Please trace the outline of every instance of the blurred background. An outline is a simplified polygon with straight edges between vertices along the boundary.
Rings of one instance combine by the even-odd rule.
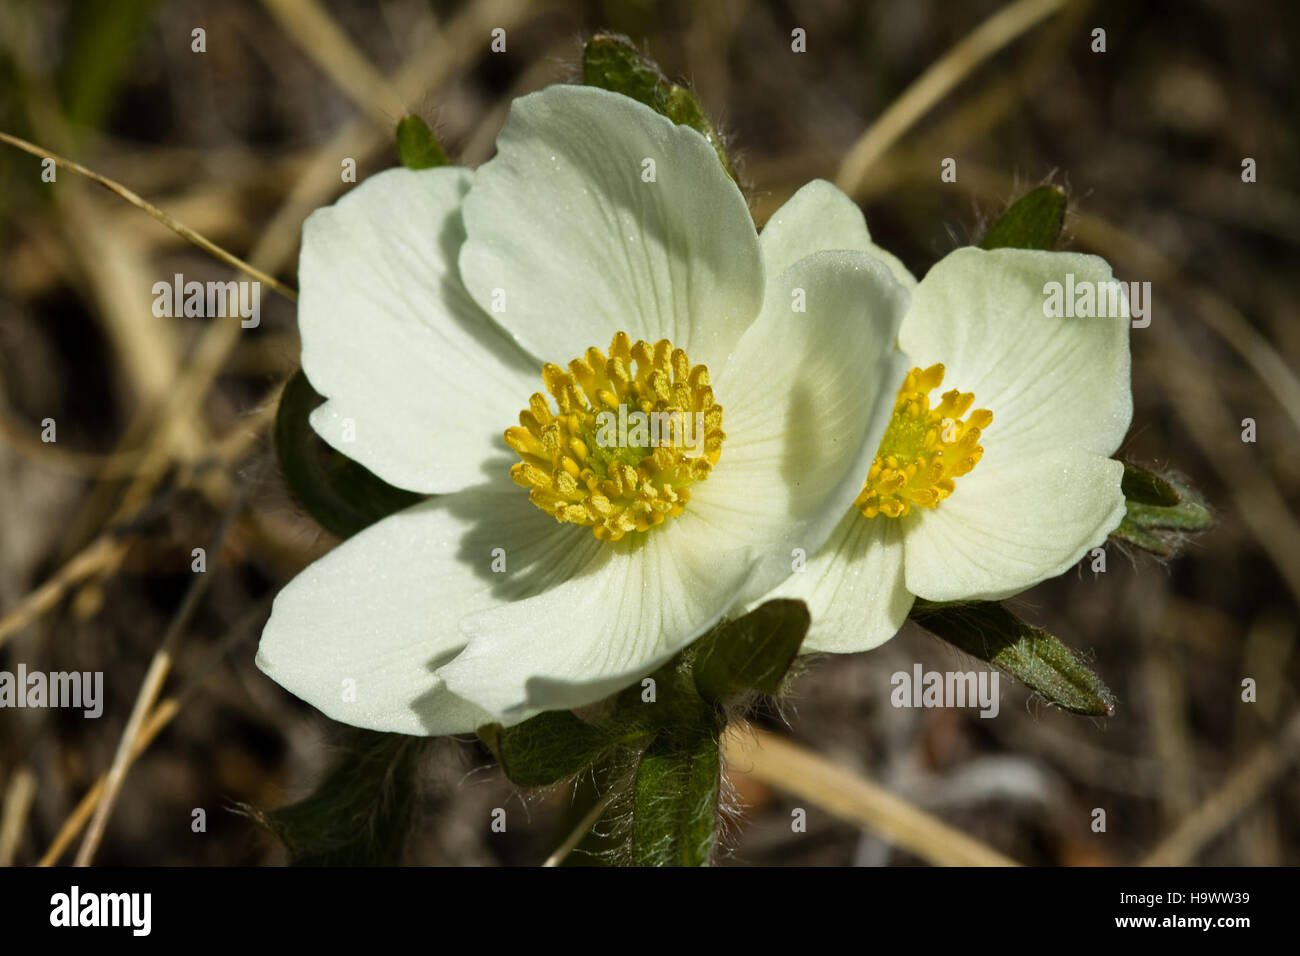
[[[1218,525],[1168,563],[1109,546],[1105,573],[1079,568],[1018,598],[1013,608],[1087,655],[1119,701],[1110,720],[1060,713],[1004,679],[1001,715],[889,707],[893,671],[969,667],[950,647],[912,627],[874,653],[812,659],[784,713],[760,715],[760,722],[1023,863],[1082,865],[1137,863],[1300,864],[1300,662],[1294,652],[1300,595],[1298,315],[1300,115],[1295,76],[1300,6],[1229,1],[1046,3],[1016,5],[1045,15],[980,63],[943,60],[953,89],[906,121],[852,185],[876,238],[920,275],[951,249],[970,242],[1019,194],[1045,181],[1067,187],[1072,202],[1061,247],[1105,255],[1121,279],[1153,282],[1153,323],[1132,335],[1135,417],[1123,451],[1138,462],[1181,471],[1217,509]],[[268,435],[279,387],[298,365],[294,304],[263,287],[261,325],[152,315],[154,281],[231,279],[231,271],[138,209],[66,170],[44,183],[39,159],[0,143],[0,671],[105,671],[103,718],[57,709],[0,710],[0,863],[70,862],[125,729],[141,750],[123,781],[94,857],[98,864],[273,864],[285,851],[237,806],[273,807],[309,793],[327,765],[337,728],[255,670],[256,639],[275,591],[335,543],[287,495]],[[810,178],[837,179],[856,142],[917,78],[1005,5],[997,0],[623,2],[175,0],[0,2],[0,127],[122,183],[218,244],[293,286],[301,220],[347,190],[340,164],[355,158],[359,178],[396,164],[391,128],[404,108],[430,122],[455,163],[486,161],[513,96],[579,76],[582,42],[598,29],[624,33],[700,96],[735,156],[757,223]],[[536,865],[559,843],[569,794],[517,795],[475,740],[440,739],[425,752],[412,864]],[[915,865],[924,859],[738,768],[730,776],[738,802],[722,862],[727,865]],[[155,709],[127,727],[156,651],[165,645],[172,665]],[[196,592],[192,551],[210,544],[228,513],[236,516]],[[508,834],[490,832],[491,808],[511,808]],[[940,182],[941,160],[956,159],[957,182]],[[492,29],[506,30],[506,52],[489,52]],[[807,810],[807,832],[791,832],[793,808]],[[1257,702],[1241,702],[1245,677],[1258,682]],[[1244,158],[1256,160],[1257,182],[1242,183]],[[794,29],[805,30],[807,53],[791,52]],[[1106,810],[1106,833],[1093,832],[1094,807]],[[1244,418],[1256,422],[1257,442],[1242,442]],[[1095,27],[1105,29],[1106,52],[1093,52]],[[40,440],[52,418],[58,441]]]

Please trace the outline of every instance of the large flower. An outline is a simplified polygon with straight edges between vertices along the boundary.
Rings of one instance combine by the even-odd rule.
[[[1132,411],[1127,307],[1123,299],[1110,317],[1052,317],[1044,307],[1050,282],[1071,289],[1112,281],[1110,266],[1096,256],[1041,251],[958,249],[939,261],[918,284],[897,260],[873,244],[858,206],[829,183],[817,181],[802,188],[763,230],[764,244],[788,246],[787,260],[824,248],[857,249],[878,256],[913,293],[898,339],[913,371],[901,378],[892,417],[856,499],[823,549],[773,593],[806,600],[814,621],[804,649],[848,653],[878,646],[898,631],[917,597],[933,601],[998,600],[1064,571],[1105,539],[1125,515],[1121,463],[1110,459],[1127,431]],[[800,244],[808,223],[816,222],[825,236],[814,246]]]
[[[759,241],[742,197],[705,138],[624,97],[592,88],[554,87],[515,101],[493,159],[479,169],[392,170],[371,178],[306,222],[300,266],[302,368],[327,401],[310,420],[323,439],[394,485],[435,496],[364,530],[298,575],[278,596],[258,652],[259,667],[282,685],[337,720],[383,731],[438,735],[593,702],[643,676],[738,606],[781,582],[797,549],[816,551],[853,500],[884,429],[902,368],[894,344],[908,294],[880,262],[859,249],[792,256],[792,246],[813,247],[821,223],[806,221],[787,247]],[[659,439],[638,432],[632,413],[662,415]]]

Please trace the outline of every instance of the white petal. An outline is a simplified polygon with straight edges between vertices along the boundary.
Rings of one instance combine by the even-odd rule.
[[[880,262],[861,252],[820,252],[801,261],[769,282],[763,312],[745,335],[725,369],[714,380],[716,400],[723,406],[724,439],[720,460],[708,479],[693,487],[688,512],[709,524],[720,547],[752,547],[761,562],[744,593],[745,601],[761,595],[790,575],[793,549],[815,554],[858,494],[889,417],[906,366],[893,344],[908,296]],[[806,312],[794,311],[795,290],[802,290]]]
[[[898,258],[872,241],[861,209],[852,199],[826,180],[813,180],[801,188],[771,216],[760,235],[760,242],[767,274],[774,277],[808,255],[825,250],[849,250],[865,252],[881,260],[899,283],[911,290],[918,282]]]
[[[919,597],[934,601],[1002,599],[1063,572],[1094,547],[1101,545],[1125,515],[1125,500],[1120,488],[1123,464],[1076,448],[1052,452],[999,469],[985,468],[987,461],[981,461],[972,472],[956,480],[956,491],[932,510],[917,509],[905,519],[905,559],[907,588]]]
[[[941,389],[957,388],[975,394],[974,407],[992,410],[993,422],[980,439],[986,453],[978,468],[996,467],[1062,447],[1080,447],[1104,456],[1113,453],[1125,435],[1132,415],[1128,312],[1117,318],[1060,318],[1044,316],[1044,285],[1072,273],[1077,281],[1103,282],[1112,279],[1110,267],[1098,256],[1011,249],[988,251],[966,248],[954,251],[933,267],[913,293],[912,306],[900,332],[900,346],[918,367],[942,362],[948,369]]]
[[[483,308],[533,354],[562,365],[592,346],[605,349],[617,330],[652,342],[667,337],[697,362],[721,361],[759,311],[764,277],[756,235],[745,202],[703,136],[626,97],[593,87],[556,86],[515,100],[497,143],[498,155],[480,168],[463,208],[468,237],[459,261],[464,281]],[[643,181],[644,160],[654,161],[655,182]]]
[[[884,517],[867,519],[851,507],[821,550],[807,561],[804,571],[795,573],[768,597],[795,597],[807,603],[813,623],[801,650],[808,652],[854,653],[875,648],[896,634],[903,625],[915,599],[904,584],[904,550],[901,523]]]
[[[466,643],[459,626],[462,616],[552,588],[588,561],[597,544],[587,529],[560,524],[528,502],[527,493],[506,479],[418,504],[365,529],[302,572],[277,596],[257,654],[258,667],[279,683],[335,720],[379,731],[423,735],[469,732],[496,718],[448,690],[433,672]],[[492,571],[496,548],[504,549],[505,573]],[[344,698],[345,686],[355,687],[355,701]]]
[[[464,234],[457,209],[472,175],[464,169],[440,168],[420,171],[393,169],[369,178],[333,205],[313,212],[304,226],[300,271],[299,325],[302,337],[302,366],[313,386],[329,400],[311,415],[311,424],[328,443],[397,487],[426,493],[455,491],[482,480],[482,463],[489,454],[505,449],[502,436],[541,385],[540,364],[525,356],[476,307],[457,279],[456,259]]]
[[[742,581],[748,576],[754,563],[748,551],[722,551],[699,534],[700,524],[684,520],[685,514],[645,533],[630,535],[618,542],[604,542],[593,560],[565,582],[536,597],[468,617],[462,624],[470,643],[458,657],[438,671],[451,690],[508,720],[536,710],[573,708],[595,702],[645,676],[717,622],[732,603]]]

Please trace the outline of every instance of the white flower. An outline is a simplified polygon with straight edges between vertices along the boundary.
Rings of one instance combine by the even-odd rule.
[[[803,598],[814,620],[804,650],[852,653],[877,646],[897,633],[917,596],[932,601],[999,600],[1063,572],[1105,539],[1125,515],[1121,463],[1110,459],[1126,433],[1132,414],[1127,305],[1114,317],[1047,317],[1044,307],[1047,282],[1101,283],[1113,279],[1109,265],[1096,256],[1041,251],[958,249],[936,264],[918,285],[897,261],[872,245],[858,206],[829,183],[813,182],[799,191],[762,233],[789,233],[790,259],[827,247],[865,250],[880,257],[913,293],[898,339],[913,371],[901,385],[895,411],[860,494],[821,551],[771,595]],[[798,244],[809,222],[821,223],[824,237],[814,247]]]
[[[624,97],[593,88],[555,87],[515,101],[494,158],[479,169],[392,170],[373,177],[306,222],[300,266],[302,363],[309,380],[329,399],[310,419],[322,438],[390,483],[436,496],[365,529],[301,573],[279,594],[262,638],[257,664],[271,677],[333,718],[372,729],[413,734],[464,733],[490,721],[516,722],[542,710],[585,706],[646,675],[736,607],[761,595],[788,575],[795,550],[816,551],[854,498],[883,430],[903,366],[893,345],[908,295],[879,262],[860,250],[792,256],[794,246],[812,248],[822,224],[808,221],[782,244],[757,236],[742,197],[705,138]],[[702,458],[673,449],[598,448],[586,394],[605,404],[702,414],[707,432]]]

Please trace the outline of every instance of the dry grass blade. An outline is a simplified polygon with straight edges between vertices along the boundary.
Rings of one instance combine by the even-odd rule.
[[[105,533],[96,539],[47,581],[27,596],[0,620],[0,647],[15,634],[55,606],[69,588],[86,579],[124,554],[127,546],[123,539],[113,534]]]
[[[1066,0],[1017,0],[998,11],[934,63],[886,109],[856,142],[845,157],[836,176],[836,184],[851,196],[857,197],[872,166],[914,123],[983,62],[1041,21],[1064,6]]]
[[[1262,745],[1233,771],[1222,785],[1184,818],[1180,824],[1141,861],[1145,866],[1179,866],[1194,863],[1198,854],[1209,842],[1226,829],[1267,792],[1300,757],[1300,713],[1296,713],[1286,724],[1274,740]]]
[[[23,766],[15,769],[10,777],[0,812],[0,867],[12,866],[14,861],[36,789],[36,777],[29,767]]]
[[[864,778],[787,739],[749,725],[731,725],[723,738],[724,758],[730,769],[751,774],[757,779],[808,800],[845,821],[865,827],[932,864],[948,866],[1014,866],[1018,863]]]
[[[201,690],[206,679],[233,648],[255,632],[255,626],[265,620],[271,601],[267,598],[251,607],[214,647],[177,694],[161,700],[153,707],[133,742],[128,763],[134,763],[188,702]],[[108,775],[106,771],[87,792],[61,826],[54,840],[38,862],[38,866],[52,866],[60,859],[89,821],[105,790]]]
[[[264,4],[302,51],[310,57],[381,129],[390,130],[404,111],[403,104],[388,80],[374,68],[327,11],[314,0],[262,0]]]
[[[28,141],[1,131],[0,140],[39,158],[52,160],[57,166],[70,170],[101,185],[128,202],[146,212],[169,229],[228,265],[267,285],[290,300],[296,300],[297,292],[278,280],[230,253],[147,201],[125,186],[82,165],[52,152]]]
[[[76,866],[88,866],[99,844],[113,806],[131,762],[137,739],[141,735],[171,667],[177,645],[212,578],[209,572],[198,573],[189,587],[152,660],[123,733],[112,764],[106,778],[104,790],[76,858]],[[243,502],[242,494],[236,493],[206,551],[214,562]]]
[[[581,842],[587,833],[600,819],[605,810],[618,794],[617,788],[610,788],[591,808],[567,836],[561,844],[541,865],[546,868],[558,867]]]

